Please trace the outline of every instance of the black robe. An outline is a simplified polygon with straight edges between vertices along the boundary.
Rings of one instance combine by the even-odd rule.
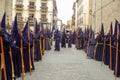
[[[96,55],[95,56],[96,60],[101,61],[102,61],[103,46],[104,44],[103,45],[104,39],[100,34],[99,36],[96,37],[98,38],[96,38],[98,42],[98,44],[96,50]]]

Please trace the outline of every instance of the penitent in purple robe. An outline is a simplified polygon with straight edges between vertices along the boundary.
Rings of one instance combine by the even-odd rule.
[[[95,41],[94,32],[92,30],[92,34],[90,38],[90,45],[88,51],[88,56],[91,58],[95,57],[94,56],[94,51]]]

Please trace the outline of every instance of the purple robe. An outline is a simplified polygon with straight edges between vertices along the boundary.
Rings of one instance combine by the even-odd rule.
[[[94,56],[94,52],[95,40],[94,33],[93,31],[90,39],[90,45],[88,51],[88,56],[91,58],[95,57]]]
[[[60,51],[60,33],[57,29],[54,34],[55,46],[55,51]]]

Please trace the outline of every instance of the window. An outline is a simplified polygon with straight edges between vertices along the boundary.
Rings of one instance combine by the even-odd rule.
[[[29,17],[32,18],[34,17],[34,14],[29,14]]]
[[[31,6],[34,6],[36,4],[33,2],[29,2],[30,7]]]
[[[18,17],[21,17],[23,15],[20,13],[16,13]]]
[[[43,6],[41,7],[46,7],[48,5],[45,3],[40,4]]]
[[[17,19],[18,21],[22,19],[22,13],[16,13],[17,15]]]
[[[42,14],[41,17],[41,18],[46,19],[46,14]]]

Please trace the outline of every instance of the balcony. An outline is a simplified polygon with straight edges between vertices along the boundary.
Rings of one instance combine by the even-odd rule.
[[[15,7],[16,10],[22,11],[24,6],[23,4],[16,4]]]
[[[41,6],[40,9],[41,7],[41,12],[47,12],[48,11],[48,7],[46,6]]]
[[[47,0],[40,0],[43,1],[49,1]]]
[[[36,10],[36,6],[30,5],[28,6],[29,10],[30,11],[35,11]]]
[[[48,19],[46,18],[40,18],[41,20],[41,22],[47,22]]]
[[[34,23],[34,18],[30,17],[29,16],[29,21],[30,23]]]

